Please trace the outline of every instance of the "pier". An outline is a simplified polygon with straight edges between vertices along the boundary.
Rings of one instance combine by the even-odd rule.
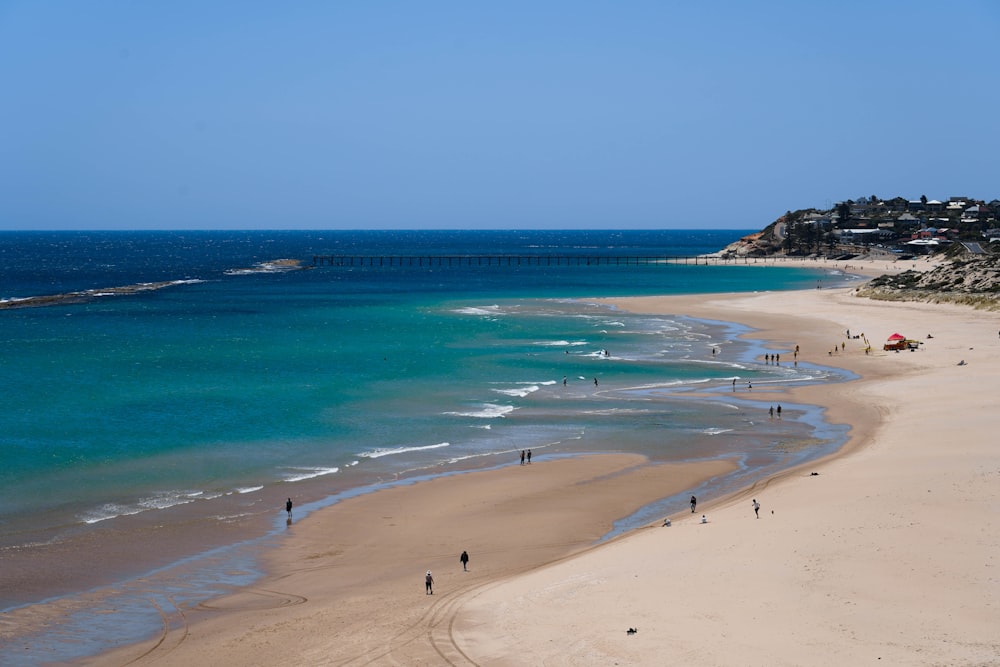
[[[565,267],[592,266],[635,266],[679,264],[688,265],[723,265],[773,263],[781,262],[785,257],[757,257],[723,258],[709,255],[687,256],[643,255],[549,255],[545,254],[523,255],[485,255],[414,255],[410,256],[390,255],[314,255],[312,265],[316,267],[509,267],[528,266]]]

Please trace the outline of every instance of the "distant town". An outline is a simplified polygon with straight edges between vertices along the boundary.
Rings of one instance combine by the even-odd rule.
[[[839,202],[830,210],[808,209],[787,212],[760,232],[748,236],[722,250],[722,256],[765,256],[780,254],[793,256],[842,258],[860,254],[870,255],[882,253],[906,258],[947,251],[949,256],[990,254],[989,245],[1000,240],[1000,200],[985,201],[967,197],[952,197],[944,201],[922,197],[912,200],[899,197],[884,199],[874,196]]]

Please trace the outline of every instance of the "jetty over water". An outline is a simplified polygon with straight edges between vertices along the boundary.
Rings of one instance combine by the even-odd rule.
[[[576,266],[634,266],[679,264],[690,265],[712,265],[774,263],[786,258],[780,256],[727,258],[711,255],[674,256],[658,255],[569,255],[531,254],[525,255],[485,254],[473,255],[314,255],[312,265],[316,267],[459,267]]]

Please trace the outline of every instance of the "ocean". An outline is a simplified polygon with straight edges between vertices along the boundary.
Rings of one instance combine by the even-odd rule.
[[[715,252],[749,231],[298,231],[206,232],[0,232],[0,396],[0,561],[0,608],[5,610],[163,571],[182,561],[190,578],[199,553],[212,553],[212,564],[199,570],[204,580],[231,583],[218,563],[240,557],[246,578],[254,576],[253,557],[224,550],[283,526],[285,498],[296,498],[298,517],[349,494],[404,480],[509,464],[526,448],[539,457],[611,451],[640,452],[657,461],[736,456],[740,471],[697,492],[704,496],[725,493],[781,469],[827,454],[844,442],[844,428],[827,424],[813,406],[786,405],[782,421],[766,419],[767,408],[731,391],[732,382],[786,385],[844,379],[835,369],[763,362],[754,343],[736,340],[743,329],[731,323],[625,313],[593,302],[598,297],[803,289],[832,278],[813,270],[674,263],[608,263],[565,258],[691,256]],[[101,548],[103,568],[67,567],[67,552],[102,534],[119,546],[155,524],[177,535],[194,516],[201,523],[181,549],[136,556],[124,545],[119,560]],[[82,616],[70,646],[36,637],[47,655],[71,656],[108,645]],[[617,533],[683,506],[684,498],[669,498],[619,523]],[[403,258],[485,256],[540,258],[506,263],[408,261]],[[392,258],[341,266],[312,263],[315,256]],[[138,619],[114,632],[140,636],[151,629]]]

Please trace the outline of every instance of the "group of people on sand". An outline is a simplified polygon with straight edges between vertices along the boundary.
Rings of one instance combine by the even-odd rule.
[[[752,508],[757,519],[759,519],[759,511],[761,506],[757,499],[753,498],[752,501]],[[690,498],[690,504],[691,512],[695,514],[698,500],[694,494]],[[665,527],[670,527],[672,524],[670,517],[664,519],[662,526]],[[706,515],[702,514],[700,521],[701,524],[707,524],[708,520]]]
[[[527,461],[527,465],[531,463],[532,454],[530,449],[526,450],[522,450],[520,454],[520,464],[524,466]]]

